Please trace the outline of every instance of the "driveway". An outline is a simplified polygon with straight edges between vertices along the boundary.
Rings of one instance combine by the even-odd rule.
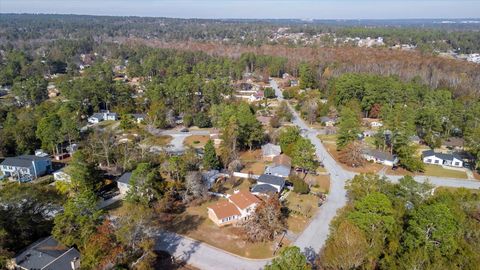
[[[181,153],[185,151],[185,147],[184,142],[187,137],[194,135],[208,135],[211,133],[207,130],[190,130],[187,132],[182,132],[178,130],[172,129],[166,130],[158,129],[151,127],[147,127],[148,132],[155,136],[167,135],[172,137],[172,140],[167,147],[156,147],[155,150],[159,151],[164,150],[171,153]]]
[[[323,246],[328,236],[331,222],[337,214],[337,211],[347,204],[347,196],[345,188],[345,182],[356,174],[343,169],[333,158],[327,151],[317,136],[318,132],[311,128],[301,119],[296,111],[288,105],[293,114],[293,118],[292,122],[300,128],[305,130],[302,135],[310,140],[316,149],[316,154],[319,160],[323,160],[324,165],[326,169],[330,174],[330,190],[327,199],[320,208],[307,227],[298,237],[293,244],[299,247],[311,261],[316,255]],[[175,257],[183,259],[189,264],[202,269],[222,270],[225,269],[239,269],[251,270],[260,269],[270,260],[254,260],[243,258],[216,248],[204,243],[197,241],[169,232],[162,232],[157,235],[156,249],[161,250],[165,250],[171,253]],[[476,189],[480,188],[480,181],[474,181],[433,177],[429,177],[428,180],[434,185],[438,186],[459,187],[463,187],[471,189]],[[270,83],[276,94],[279,101],[283,100],[283,96],[276,82],[271,79]],[[395,176],[385,175],[390,181],[395,182],[402,176]],[[415,177],[415,181],[422,182],[427,181],[426,177]],[[164,133],[167,135],[172,135],[172,133]]]

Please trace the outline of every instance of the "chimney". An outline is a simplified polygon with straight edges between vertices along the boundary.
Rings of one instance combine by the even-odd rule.
[[[77,258],[76,256],[71,262],[71,270],[74,270],[79,269],[80,265],[78,256]]]

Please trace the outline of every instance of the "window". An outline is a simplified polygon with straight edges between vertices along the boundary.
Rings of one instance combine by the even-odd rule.
[[[460,162],[455,162],[454,165],[459,166],[460,164]]]
[[[426,162],[428,163],[432,163],[432,160],[431,159],[427,159]]]
[[[435,164],[439,164],[440,163],[439,160],[435,160]]]

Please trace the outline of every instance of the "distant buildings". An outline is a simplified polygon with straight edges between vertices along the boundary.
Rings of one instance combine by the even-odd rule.
[[[118,120],[118,116],[117,113],[112,113],[108,111],[106,111],[104,112],[94,113],[93,115],[88,118],[88,122],[92,124],[96,124],[100,122],[110,120],[114,121]]]

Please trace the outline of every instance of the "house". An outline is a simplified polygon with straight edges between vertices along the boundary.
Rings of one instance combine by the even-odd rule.
[[[45,151],[41,149],[37,149],[36,151],[35,149],[35,156],[42,157],[48,157],[49,155],[49,154],[45,152]]]
[[[331,127],[335,126],[336,122],[337,124],[337,120],[338,119],[329,117],[325,116],[322,116],[324,117],[320,117],[320,121],[323,125],[327,127]]]
[[[363,121],[363,125],[368,126],[374,128],[376,128],[383,127],[383,122],[382,124],[381,120],[374,118],[363,118],[362,121]]]
[[[104,111],[106,112],[95,113],[91,116],[88,118],[88,122],[92,124],[96,124],[102,121],[110,120],[114,121],[118,120],[118,117],[117,113],[112,113],[108,111]]]
[[[53,176],[55,181],[60,181],[69,182],[71,181],[71,177],[66,171],[65,173],[65,168],[61,168],[63,169],[58,170],[54,172],[53,171]]]
[[[423,162],[427,164],[442,165],[454,167],[459,167],[459,168],[463,167],[463,161],[461,157],[456,154],[437,153],[432,150],[427,150],[422,153]]]
[[[203,180],[207,183],[207,185],[208,189],[212,188],[213,184],[214,185],[218,178],[224,177],[228,178],[229,176],[228,174],[224,173],[222,173],[218,170],[208,170],[210,171],[203,172],[202,175]]]
[[[276,175],[261,174],[257,180],[257,184],[252,188],[252,193],[261,193],[260,190],[266,189],[266,187],[262,185],[268,185],[272,187],[273,188],[268,188],[272,191],[279,193],[281,192],[285,185],[285,180],[283,177],[275,176]]]
[[[40,157],[33,155],[24,155],[20,156],[14,157],[9,157],[4,160],[0,165],[0,170],[5,176],[13,178],[21,182],[28,182],[38,178],[48,173],[52,170],[52,166],[51,161],[48,157]]]
[[[255,210],[260,201],[255,195],[246,190],[240,191],[235,191],[233,195],[228,196],[228,201],[222,201],[208,207],[208,215],[211,220],[218,226],[223,226],[233,224],[237,222],[242,220],[246,220]]]
[[[119,178],[116,180],[118,189],[122,195],[126,195],[127,193],[130,189],[131,188],[130,181],[132,173],[133,172],[126,172]]]
[[[273,163],[274,164],[267,166],[264,173],[268,175],[272,175],[280,177],[288,177],[290,174],[292,161],[290,157],[284,154],[279,155],[273,158]]]
[[[14,258],[11,261],[10,269],[26,269],[31,270],[35,269],[40,270],[75,270],[80,268],[80,252],[75,248],[70,248],[66,247],[60,243],[51,236],[50,236],[32,244]]]
[[[371,161],[377,163],[382,164],[386,166],[393,166],[397,164],[398,162],[398,157],[389,153],[380,150],[374,149],[364,149],[363,152],[363,156],[367,161]]]
[[[136,113],[131,115],[137,124],[139,124],[145,121],[146,117],[146,114],[140,114]]]
[[[272,161],[274,157],[279,156],[281,153],[281,149],[279,145],[276,145],[269,143],[261,146],[262,151],[263,159],[267,161]]]

